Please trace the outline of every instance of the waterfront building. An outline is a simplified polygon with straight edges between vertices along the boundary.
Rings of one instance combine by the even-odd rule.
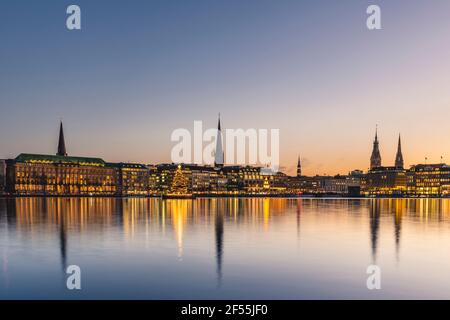
[[[302,172],[301,163],[300,156],[298,156],[297,169],[297,173],[296,171],[297,177],[301,177],[302,176]]]
[[[220,178],[226,180],[226,184],[224,184],[224,188],[226,188],[226,193],[230,195],[269,195],[284,194],[288,192],[290,177],[283,173],[279,172],[273,172],[269,169],[265,170],[260,167],[248,166],[227,166],[222,168]]]
[[[261,172],[261,167],[245,166],[229,166],[223,168],[223,172],[227,177],[230,187],[229,191],[232,192],[250,194],[262,194],[264,191],[264,183],[265,179]]]
[[[193,194],[198,195],[220,195],[227,194],[227,180],[221,169],[216,167],[193,165],[190,167],[192,174],[192,190]]]
[[[221,168],[204,165],[190,164],[175,164],[161,164],[156,166],[155,179],[156,193],[162,195],[170,194],[174,192],[173,187],[175,174],[179,182],[181,178],[187,182],[187,194],[198,195],[214,195],[227,193],[227,180]]]
[[[321,180],[323,185],[323,193],[329,194],[359,196],[360,194],[361,179],[362,175],[359,174],[359,169],[347,175],[338,175]]]
[[[226,190],[228,194],[234,195],[238,195],[238,194],[243,192],[243,183],[241,180],[239,172],[240,172],[241,167],[239,166],[226,166],[221,169],[221,176],[226,179]]]
[[[107,165],[115,169],[115,173],[117,184],[117,196],[145,196],[149,194],[149,174],[150,172],[147,166],[141,164],[123,163],[111,163]]]
[[[410,196],[424,196],[431,197],[450,196],[450,166],[442,163],[440,164],[421,164],[412,166],[407,174],[407,191]]]
[[[6,184],[6,161],[0,159],[0,195],[1,195],[5,192]]]
[[[188,181],[190,181],[191,175],[191,171],[186,165],[182,164],[176,164],[173,163],[169,164],[160,164],[156,166],[157,171],[156,174],[156,188],[155,192],[159,195],[166,195],[171,194],[173,187],[173,180],[176,172],[179,170],[179,177],[181,173],[184,178]],[[190,184],[187,187],[187,192],[190,193],[192,192]]]
[[[14,195],[33,195],[88,196],[112,196],[116,194],[116,190],[115,169],[106,165],[106,164],[101,158],[75,157],[32,154],[21,154],[14,159],[7,160],[7,192]]]
[[[158,183],[159,179],[158,170],[156,165],[147,165],[148,175],[148,192],[149,196],[154,196],[158,195]]]
[[[109,166],[101,158],[79,157],[73,157],[67,155],[64,137],[63,126],[61,122],[58,143],[57,155],[28,154],[21,154],[14,159],[10,159],[6,161],[6,192],[13,195],[83,196],[112,196],[116,194],[116,180],[115,169]]]
[[[399,196],[406,195],[407,191],[407,182],[406,171],[404,168],[404,162],[401,147],[401,137],[399,136],[394,166],[381,166],[381,156],[379,150],[379,145],[377,132],[376,130],[375,139],[373,145],[373,149],[370,161],[370,170],[366,175],[362,182],[362,188],[365,195],[372,196]]]
[[[317,179],[318,176],[314,177],[310,177],[306,176],[296,177],[290,177],[288,182],[289,184],[289,193],[296,194],[312,194],[319,193],[320,191],[320,179]]]
[[[363,191],[366,195],[371,196],[401,196],[406,194],[407,179],[406,174],[406,170],[392,166],[390,167],[377,167],[372,169],[366,174],[363,185]]]
[[[269,184],[269,190],[270,194],[285,194],[289,192],[289,177],[285,174],[281,172],[277,172],[277,173],[270,175],[268,180]]]

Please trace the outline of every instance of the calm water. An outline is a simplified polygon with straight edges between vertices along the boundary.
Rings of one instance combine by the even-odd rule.
[[[364,199],[206,199],[184,200],[134,199],[89,199],[24,198],[20,199],[0,199],[0,298],[51,298],[74,299],[86,298],[183,299],[318,299],[345,298],[450,298],[450,200],[412,199],[384,200]],[[82,291],[70,291],[66,289],[66,267],[73,264],[80,266],[82,271]],[[366,267],[371,264],[378,264],[382,269],[381,290],[369,291],[366,287]]]

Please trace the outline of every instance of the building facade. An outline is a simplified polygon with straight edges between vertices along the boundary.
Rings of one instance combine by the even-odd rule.
[[[370,169],[362,181],[362,190],[365,195],[370,196],[403,196],[407,194],[407,180],[406,171],[404,168],[404,162],[401,147],[401,139],[400,134],[398,139],[397,152],[395,158],[395,166],[381,166],[381,157],[379,149],[378,134],[376,133],[372,153],[370,160]]]
[[[6,161],[4,160],[0,160],[0,195],[2,195],[5,193],[6,185]]]
[[[407,174],[407,191],[409,195],[414,196],[439,197],[443,196],[444,197],[450,196],[450,166],[445,164],[421,164],[419,165],[415,165],[411,167]]]
[[[21,154],[16,158],[11,160],[7,160],[7,170],[6,174],[7,186],[6,191],[11,194],[16,195],[68,196],[112,196],[116,194],[116,183],[115,169],[107,166],[103,159],[96,158],[59,156],[32,154]]]
[[[381,160],[381,156],[379,148],[378,133],[378,132],[376,129],[375,139],[374,139],[372,152],[370,160],[370,169],[373,169],[377,167],[381,167],[382,163]]]
[[[364,179],[363,187],[363,191],[365,195],[370,196],[402,196],[406,194],[407,187],[407,183],[406,170],[398,168],[394,166],[392,167],[377,167],[370,170],[366,175]]]
[[[117,184],[116,192],[117,196],[145,196],[149,195],[149,184],[150,180],[149,177],[150,171],[148,167],[144,165],[140,164],[124,163],[109,163],[108,166],[115,169],[115,180]]]

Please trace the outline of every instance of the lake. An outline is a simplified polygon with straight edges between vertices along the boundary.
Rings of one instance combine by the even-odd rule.
[[[390,299],[425,298],[450,299],[450,199],[329,199],[233,198],[184,200],[92,198],[17,198],[13,199],[0,199],[0,299]],[[68,290],[66,268],[75,264],[81,268],[81,290]],[[378,265],[381,271],[381,290],[368,290],[366,281],[369,276],[366,272],[369,265]]]

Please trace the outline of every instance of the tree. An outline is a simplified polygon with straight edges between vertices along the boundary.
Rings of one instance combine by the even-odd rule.
[[[171,190],[171,194],[176,194],[180,195],[184,194],[188,194],[188,180],[185,176],[182,171],[181,165],[178,165],[173,178],[171,187],[170,192]]]

